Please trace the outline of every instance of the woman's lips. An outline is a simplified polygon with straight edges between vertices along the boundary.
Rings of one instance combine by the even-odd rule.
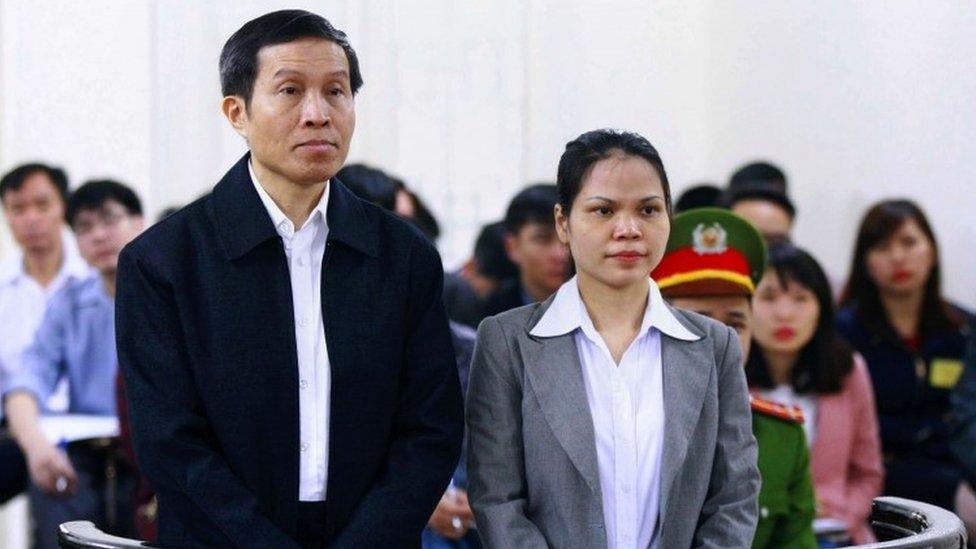
[[[911,277],[911,272],[904,270],[896,270],[891,277],[892,282],[903,282],[909,280]]]
[[[619,252],[621,253],[611,254],[610,257],[618,261],[626,263],[634,263],[639,261],[646,256],[644,254],[636,252]]]
[[[782,327],[775,330],[774,335],[775,339],[779,341],[789,341],[793,339],[796,335],[796,331],[789,327]]]

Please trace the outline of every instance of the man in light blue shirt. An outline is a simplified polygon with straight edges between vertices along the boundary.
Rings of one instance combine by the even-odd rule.
[[[75,233],[80,253],[99,275],[81,280],[71,280],[52,297],[33,341],[21,357],[21,367],[4,388],[3,403],[12,433],[26,456],[31,480],[29,492],[35,527],[36,548],[57,547],[57,530],[60,523],[71,520],[90,520],[102,528],[121,535],[130,535],[132,518],[125,506],[129,501],[132,479],[129,471],[118,468],[116,477],[118,492],[112,505],[106,498],[106,462],[114,459],[114,447],[95,447],[84,440],[63,446],[46,439],[40,428],[39,418],[49,397],[61,379],[67,379],[69,388],[68,412],[74,414],[116,415],[116,382],[118,366],[115,342],[114,299],[118,256],[122,248],[140,233],[143,227],[141,203],[131,189],[111,180],[90,181],[79,188],[69,199],[66,217]]]

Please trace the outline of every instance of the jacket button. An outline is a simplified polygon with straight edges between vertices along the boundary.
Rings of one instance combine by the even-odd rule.
[[[760,514],[762,518],[767,518],[769,514],[769,511],[767,507],[762,507],[760,510]]]

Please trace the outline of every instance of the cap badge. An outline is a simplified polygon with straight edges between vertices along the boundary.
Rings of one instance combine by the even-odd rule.
[[[694,251],[700,255],[713,254],[720,254],[726,252],[727,248],[727,231],[717,222],[710,225],[703,223],[699,223],[693,231]]]

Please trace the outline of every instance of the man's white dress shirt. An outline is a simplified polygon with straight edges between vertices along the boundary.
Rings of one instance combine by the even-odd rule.
[[[657,547],[660,539],[658,528],[661,470],[665,420],[661,342],[661,333],[683,340],[693,341],[700,338],[682,326],[667,308],[655,283],[648,277],[649,295],[639,332],[617,365],[607,345],[595,328],[580,295],[576,276],[560,287],[551,306],[532,330],[531,335],[552,337],[573,332],[580,359],[589,408],[593,422],[604,519],[609,549]]]
[[[0,265],[0,335],[0,392],[4,389],[8,382],[19,369],[21,355],[28,345],[33,342],[35,333],[44,315],[48,301],[56,293],[72,278],[82,279],[92,275],[92,271],[79,255],[73,236],[66,230],[62,230],[62,264],[55,278],[46,288],[26,273],[23,253],[19,250]],[[67,408],[67,390],[66,381],[62,380],[58,388],[43,408],[49,411],[62,412]]]
[[[297,230],[260,184],[250,162],[249,169],[253,184],[275,227],[282,240],[288,263],[293,300],[299,381],[300,440],[299,501],[324,501],[326,497],[329,449],[329,412],[331,377],[330,365],[325,338],[321,295],[323,262],[329,228],[327,222],[327,206],[331,185],[327,183],[321,199],[302,227]]]

